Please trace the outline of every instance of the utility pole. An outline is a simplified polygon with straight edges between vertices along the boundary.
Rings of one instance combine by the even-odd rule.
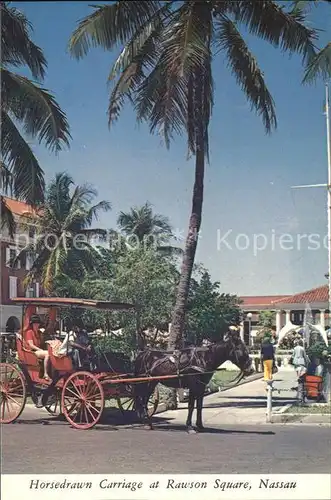
[[[326,100],[326,107],[325,111],[326,121],[326,128],[327,150],[328,172],[328,180],[327,184],[317,184],[296,186],[292,186],[293,189],[309,188],[318,187],[322,187],[327,188],[327,218],[328,222],[327,231],[328,239],[327,237],[328,245],[328,282],[329,290],[328,299],[329,307],[328,305],[329,313],[329,326],[331,327],[330,321],[331,307],[331,147],[330,124],[330,109],[329,90],[329,86],[326,82],[325,92]]]

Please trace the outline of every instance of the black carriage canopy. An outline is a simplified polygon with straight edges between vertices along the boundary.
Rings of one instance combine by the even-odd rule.
[[[12,298],[12,302],[24,305],[33,305],[43,307],[72,307],[76,308],[108,310],[120,311],[129,310],[137,310],[136,306],[132,304],[119,302],[101,301],[95,300],[72,298],[48,297],[30,298],[22,297]]]

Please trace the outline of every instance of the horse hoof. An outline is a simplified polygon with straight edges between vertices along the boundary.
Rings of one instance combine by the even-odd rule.
[[[206,431],[204,430],[206,429],[202,426],[197,426],[196,431],[199,433]]]
[[[144,429],[147,430],[153,430],[153,429],[152,425],[146,424],[145,426],[144,424]]]
[[[191,427],[187,428],[188,435],[189,434],[196,434],[196,430],[194,428]]]

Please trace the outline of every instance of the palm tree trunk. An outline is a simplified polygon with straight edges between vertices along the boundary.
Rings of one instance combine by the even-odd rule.
[[[170,348],[177,348],[181,347],[185,326],[186,306],[188,298],[190,283],[195,257],[199,232],[201,224],[203,199],[205,161],[204,136],[200,134],[199,146],[196,153],[195,172],[195,180],[193,192],[192,209],[189,224],[189,229],[186,241],[181,269],[181,273],[178,287],[175,306],[173,312],[168,344]]]
[[[201,225],[204,181],[205,159],[205,152],[203,136],[204,135],[200,134],[200,147],[197,149],[195,167],[195,180],[193,192],[192,209],[189,224],[189,228],[184,251],[181,269],[180,279],[178,285],[175,306],[173,311],[168,343],[168,348],[171,349],[181,348],[185,326],[186,308],[196,251],[199,231]],[[168,398],[168,409],[173,410],[177,409],[177,389],[171,389]]]

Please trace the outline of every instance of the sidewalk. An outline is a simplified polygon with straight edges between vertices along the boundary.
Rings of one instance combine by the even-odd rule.
[[[222,392],[215,393],[204,398],[203,421],[206,427],[218,426],[224,424],[266,424],[266,385],[263,379],[259,379],[233,388]],[[274,377],[273,407],[273,411],[279,410],[284,406],[294,401],[296,397],[296,391],[290,390],[297,385],[295,371],[286,369],[281,369]],[[171,425],[184,425],[187,417],[187,403],[182,403],[177,410],[164,412],[159,415],[168,420]],[[194,417],[193,423],[195,423],[195,412]]]

